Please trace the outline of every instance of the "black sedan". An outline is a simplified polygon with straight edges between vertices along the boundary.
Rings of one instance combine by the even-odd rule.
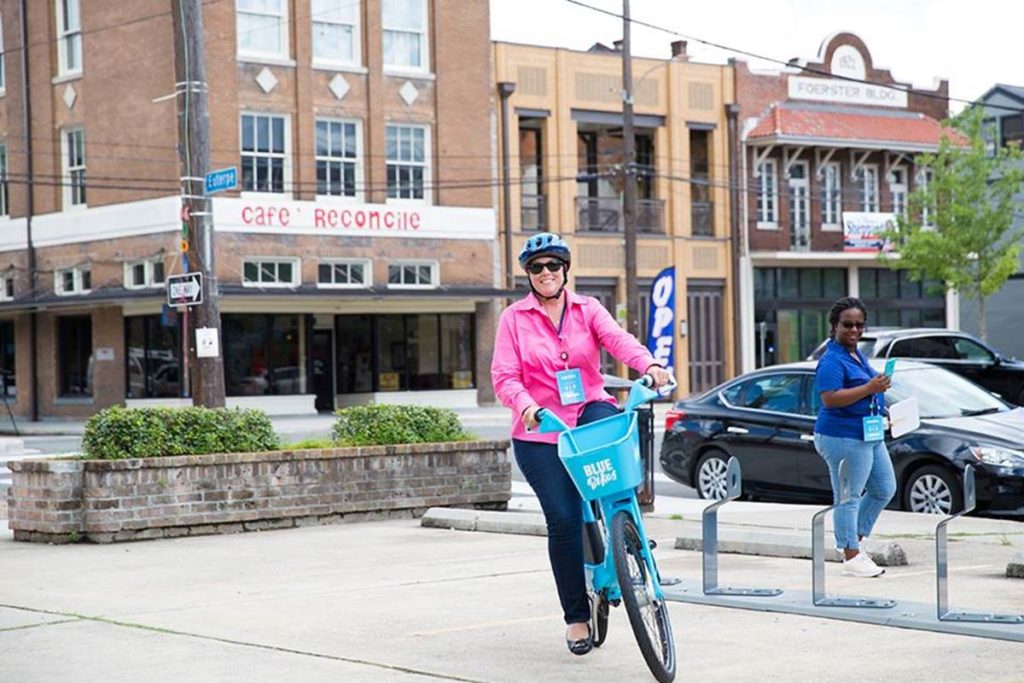
[[[666,417],[666,429],[660,457],[662,469],[671,478],[695,489],[702,498],[719,499],[725,496],[727,460],[734,455],[741,463],[744,494],[756,498],[828,504],[832,498],[828,469],[813,447],[814,421],[820,407],[820,396],[814,389],[815,362],[803,362],[766,368],[740,376],[701,395],[678,401]],[[973,383],[940,367],[909,361],[899,361],[886,401],[889,405],[915,395],[920,404],[921,426],[911,433],[887,441],[899,487],[893,505],[909,511],[946,514],[963,508],[962,476],[967,463],[975,467],[978,509],[996,513],[1024,513],[1024,409],[1011,406]],[[885,361],[871,360],[872,365],[881,372]]]

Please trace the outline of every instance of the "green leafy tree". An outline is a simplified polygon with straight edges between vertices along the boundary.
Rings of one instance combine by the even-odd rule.
[[[1018,148],[1000,147],[992,154],[988,151],[983,109],[971,108],[946,123],[946,129],[936,152],[919,155],[916,160],[919,172],[930,174],[927,183],[919,183],[908,199],[908,210],[897,218],[897,227],[886,234],[898,257],[883,253],[879,257],[891,267],[907,270],[911,280],[933,279],[966,297],[977,301],[981,337],[986,338],[985,298],[997,292],[1017,268],[1021,231],[1013,226],[1017,203],[1014,199],[1024,178],[1021,162],[1024,157]]]

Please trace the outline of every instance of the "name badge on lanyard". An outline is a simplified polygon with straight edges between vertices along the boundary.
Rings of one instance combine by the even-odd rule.
[[[866,442],[875,442],[884,440],[885,426],[884,418],[880,415],[876,414],[877,410],[876,396],[873,396],[871,405],[872,415],[863,417],[863,440]]]

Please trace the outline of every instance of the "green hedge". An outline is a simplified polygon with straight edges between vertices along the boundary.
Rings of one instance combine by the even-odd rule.
[[[86,423],[82,446],[85,456],[95,459],[111,459],[275,450],[279,442],[269,418],[261,410],[194,407],[178,408],[126,408],[117,406],[105,409],[90,418]]]
[[[333,438],[341,446],[386,445],[416,443],[431,443],[472,440],[472,436],[464,430],[456,413],[449,409],[409,405],[371,404],[350,407],[336,411],[337,419],[333,428]]]

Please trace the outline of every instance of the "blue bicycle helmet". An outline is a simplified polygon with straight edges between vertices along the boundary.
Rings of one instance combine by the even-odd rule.
[[[571,263],[571,253],[568,243],[558,235],[546,232],[531,236],[525,242],[519,254],[519,264],[524,268],[530,261],[541,256],[552,256],[563,260],[567,264]]]

